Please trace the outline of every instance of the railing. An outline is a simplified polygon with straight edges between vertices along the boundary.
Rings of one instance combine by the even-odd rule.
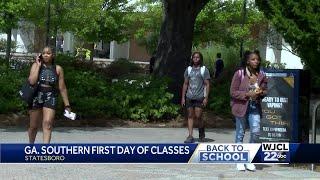
[[[33,62],[36,55],[35,53],[26,53],[28,54],[22,53],[11,53],[10,55],[9,64],[12,69],[14,69],[18,70],[22,69],[27,66],[30,66]],[[0,57],[5,58],[6,53],[0,52]]]
[[[312,132],[311,143],[314,144],[316,143],[316,125],[317,111],[320,105],[320,101],[319,100],[317,101],[316,102],[313,109],[312,116]],[[311,165],[311,170],[314,171],[315,165],[313,162]]]

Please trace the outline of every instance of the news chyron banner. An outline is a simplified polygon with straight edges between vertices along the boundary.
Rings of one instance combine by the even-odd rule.
[[[295,88],[295,78],[294,73],[287,72],[267,72],[266,75],[268,79],[268,93],[266,97],[262,101],[262,108],[261,131],[260,129],[261,134],[260,138],[262,142],[289,142],[291,138],[291,131],[293,119],[297,117],[296,111],[294,111],[294,102],[296,97],[294,92]]]
[[[1,153],[0,160],[1,163],[221,163],[279,163],[283,164],[292,163],[320,163],[320,144],[300,144],[278,143],[246,144],[224,144],[202,143],[200,144],[51,144],[47,145],[43,144],[0,144],[0,149]]]

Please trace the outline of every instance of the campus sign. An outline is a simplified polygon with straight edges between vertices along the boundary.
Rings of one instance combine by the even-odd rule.
[[[261,133],[260,140],[263,142],[296,142],[301,141],[300,134],[302,124],[299,120],[299,101],[300,93],[299,95],[300,79],[300,70],[267,70],[266,75],[268,79],[268,94],[262,101]]]

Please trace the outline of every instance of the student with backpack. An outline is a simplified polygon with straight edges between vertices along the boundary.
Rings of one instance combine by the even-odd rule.
[[[184,82],[182,90],[182,94],[181,105],[187,107],[188,117],[188,130],[189,134],[184,143],[191,143],[195,142],[193,135],[193,127],[194,121],[198,121],[199,133],[199,142],[204,142],[205,138],[205,134],[204,123],[201,116],[202,116],[203,108],[207,105],[208,101],[208,97],[210,88],[210,75],[209,71],[203,64],[203,55],[199,52],[194,52],[191,57],[191,62],[189,67],[185,70],[184,75]]]
[[[249,122],[250,132],[250,138],[249,143],[259,143],[260,127],[260,120],[262,111],[261,108],[261,100],[267,93],[267,79],[264,72],[260,70],[261,61],[260,56],[256,52],[246,51],[244,55],[242,66],[235,72],[232,80],[230,89],[232,114],[235,116],[236,126],[235,143],[243,143],[244,134],[245,134],[247,120]],[[256,169],[254,164],[246,164],[239,163],[237,166],[237,170],[242,171],[248,170],[253,171]]]

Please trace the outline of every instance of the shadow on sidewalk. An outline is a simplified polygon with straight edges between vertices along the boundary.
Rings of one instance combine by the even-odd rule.
[[[272,166],[273,165],[261,164],[256,164],[256,169],[258,170],[262,170],[266,168],[271,168]]]
[[[206,132],[211,132],[219,134],[233,134],[235,131],[235,129],[231,128],[222,129],[216,128],[209,128],[211,129],[207,128],[206,127]]]
[[[53,134],[54,132],[67,133],[74,133],[74,131],[106,131],[110,131],[114,128],[102,127],[56,127],[58,128],[53,128]],[[0,130],[0,132],[26,132],[27,134],[28,129],[27,127],[1,127]],[[40,127],[38,132],[42,132],[42,127]]]
[[[213,142],[216,141],[214,139],[206,138],[205,137],[204,142],[200,142],[202,143],[206,143]],[[194,138],[197,143],[200,143],[199,140],[199,138]]]

